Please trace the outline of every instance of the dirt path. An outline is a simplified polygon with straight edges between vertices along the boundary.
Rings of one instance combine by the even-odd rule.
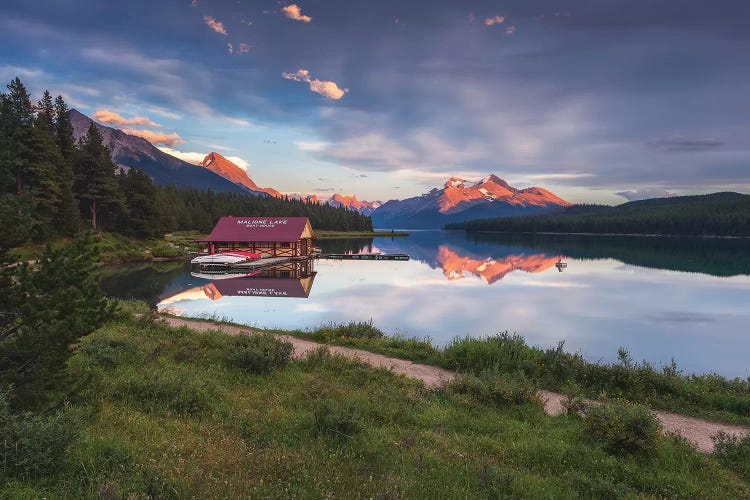
[[[437,367],[386,356],[362,350],[337,346],[326,345],[330,352],[363,362],[374,367],[389,369],[395,373],[419,380],[429,387],[442,387],[456,376],[454,372]],[[712,453],[714,446],[711,437],[721,431],[738,436],[750,435],[750,429],[741,426],[719,423],[663,411],[653,411],[654,415],[660,420],[665,432],[680,435],[702,452]],[[172,327],[184,326],[199,331],[220,331],[235,335],[256,333],[252,328],[218,324],[204,321],[186,319],[163,315],[161,319]],[[286,335],[274,335],[280,340],[290,342],[294,347],[294,358],[301,358],[323,345],[315,342]],[[564,413],[563,403],[565,395],[546,391],[538,391],[545,403],[545,411],[552,416]]]

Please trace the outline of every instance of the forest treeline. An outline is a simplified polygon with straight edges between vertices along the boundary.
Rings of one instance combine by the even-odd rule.
[[[222,215],[251,216],[308,216],[315,229],[372,231],[371,219],[354,211],[299,200],[262,197],[237,193],[223,193],[155,185],[147,175],[136,169],[123,170],[116,167],[98,129],[92,124],[85,136],[75,141],[69,108],[61,96],[54,99],[46,90],[39,100],[33,100],[23,83],[17,77],[7,85],[7,93],[0,94],[0,225],[3,229],[3,237],[0,241],[0,252],[27,242],[44,242],[56,237],[71,236],[83,229],[103,230],[139,238],[153,238],[175,230],[199,230],[208,232]]]
[[[528,216],[477,220],[445,226],[449,229],[463,229],[470,231],[577,233],[662,235],[685,236],[750,236],[750,195],[729,192],[713,193],[715,194],[653,199],[629,202],[618,206],[588,205],[575,205],[558,212]]]

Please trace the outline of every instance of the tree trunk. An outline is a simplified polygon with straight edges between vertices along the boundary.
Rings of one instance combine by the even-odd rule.
[[[21,195],[22,189],[22,182],[20,169],[17,173],[17,195]]]
[[[95,231],[97,228],[97,209],[96,200],[92,200],[91,206],[90,209],[92,217],[92,226]]]

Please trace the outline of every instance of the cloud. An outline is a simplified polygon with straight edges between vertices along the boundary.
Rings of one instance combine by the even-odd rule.
[[[657,198],[666,198],[678,196],[677,194],[662,189],[654,188],[645,188],[636,190],[617,192],[616,194],[625,198],[629,201],[633,201]]]
[[[713,139],[698,139],[676,138],[674,139],[660,139],[649,143],[649,146],[655,149],[670,152],[701,152],[713,150],[721,147],[726,144],[722,141]]]
[[[165,153],[192,164],[199,165],[209,153],[195,152],[189,152],[177,150],[166,146],[158,147],[158,149]],[[238,156],[224,156],[230,161],[247,172],[247,171],[251,166],[250,162]]]
[[[215,32],[224,35],[228,34],[222,22],[221,22],[210,16],[204,16],[204,20],[207,25]]]
[[[148,130],[133,129],[129,128],[125,128],[121,130],[128,134],[140,137],[154,144],[161,144],[171,146],[182,144],[185,142],[177,133],[168,134],[160,132],[156,132]]]
[[[124,126],[136,126],[159,127],[161,126],[146,117],[141,116],[137,116],[128,119],[113,111],[106,109],[100,109],[93,113],[93,118],[99,122],[102,123]]]
[[[516,26],[515,25],[511,25],[507,27],[506,28],[504,32],[507,35],[513,35],[517,30]]]
[[[318,141],[298,141],[294,143],[298,150],[305,152],[320,152],[325,151],[329,144],[326,142]]]
[[[301,14],[301,9],[297,4],[292,4],[281,8],[282,12],[289,18],[295,20],[307,23],[313,19],[309,16]]]
[[[286,72],[282,73],[283,78],[295,81],[309,83],[310,89],[311,91],[319,94],[329,99],[337,100],[342,98],[348,91],[348,88],[341,89],[334,81],[325,81],[311,78],[308,70],[304,69],[300,69],[295,73],[290,73]]]
[[[567,180],[585,178],[593,177],[593,174],[589,173],[543,173],[539,174],[535,174],[527,175],[526,177],[531,180]]]
[[[486,18],[484,22],[486,26],[492,26],[496,24],[501,24],[505,21],[505,17],[504,16],[496,15],[498,16],[490,17]]]

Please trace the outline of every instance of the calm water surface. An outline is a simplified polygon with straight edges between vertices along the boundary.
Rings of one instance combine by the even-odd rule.
[[[508,330],[523,335],[531,345],[552,346],[563,340],[568,351],[579,351],[590,361],[615,361],[618,346],[629,349],[634,358],[664,365],[674,359],[685,372],[716,372],[729,377],[750,375],[750,242],[746,240],[701,240],[646,238],[547,236],[542,237],[468,236],[459,232],[422,231],[405,238],[379,238],[367,240],[320,240],[324,252],[366,252],[409,253],[411,261],[316,261],[311,269],[281,270],[248,278],[213,280],[192,276],[188,265],[171,263],[116,270],[101,281],[104,289],[114,295],[144,299],[161,309],[188,317],[217,316],[253,326],[308,329],[325,323],[369,320],[388,333],[428,338],[442,346],[456,336],[485,336]],[[554,265],[561,260],[568,265],[561,271]]]

